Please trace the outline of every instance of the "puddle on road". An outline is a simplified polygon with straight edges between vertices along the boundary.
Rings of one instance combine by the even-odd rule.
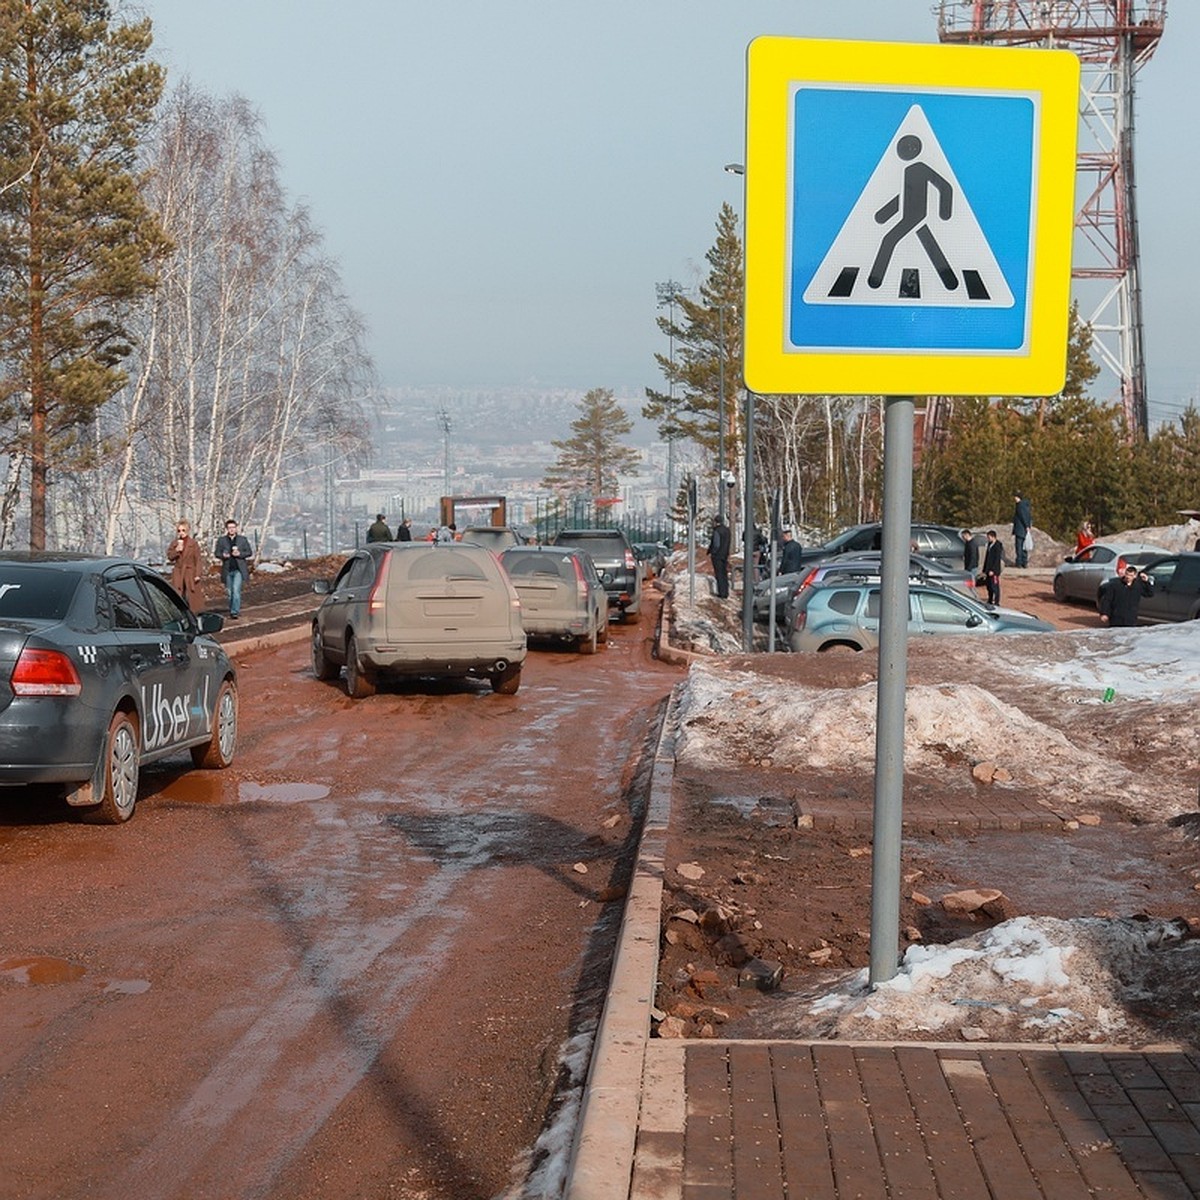
[[[283,783],[262,785],[252,782],[243,782],[239,785],[238,800],[243,803],[258,802],[289,804],[321,800],[330,795],[330,788],[326,786],[301,783]]]
[[[130,979],[126,980],[109,980],[103,988],[103,995],[141,995],[150,989],[151,985],[149,981],[141,979]]]
[[[17,983],[41,985],[67,983],[77,980],[86,974],[86,968],[66,960],[45,956],[23,956],[0,960],[0,977],[7,978]]]

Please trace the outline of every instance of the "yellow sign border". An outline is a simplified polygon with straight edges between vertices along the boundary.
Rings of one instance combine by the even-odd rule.
[[[1061,390],[1065,380],[1076,165],[1080,64],[1074,53],[1063,50],[838,41],[765,36],[751,41],[747,53],[744,372],[747,386],[761,393],[1051,395]],[[789,109],[792,85],[798,82],[854,84],[1040,96],[1040,115],[1035,152],[1037,159],[1028,352],[1023,354],[841,351],[799,351],[786,348],[787,237],[789,169]]]

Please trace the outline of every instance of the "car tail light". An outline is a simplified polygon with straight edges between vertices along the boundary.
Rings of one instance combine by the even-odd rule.
[[[1126,567],[1126,561],[1122,556],[1118,556],[1115,566],[1115,573],[1119,576],[1123,574]]]
[[[382,556],[379,571],[368,599],[368,611],[374,613],[383,611],[386,606],[386,585],[390,564],[391,554],[387,553]]]
[[[797,632],[801,631],[805,628],[807,614],[805,609],[801,608],[796,612],[793,624],[793,630]]]
[[[627,570],[636,571],[637,567],[636,559],[631,550],[626,550],[624,556],[625,566]]]
[[[582,569],[581,563],[578,558],[571,558],[574,568],[577,581],[577,593],[580,599],[586,601],[588,594],[588,586],[586,578]]]
[[[13,692],[18,695],[29,696],[78,696],[82,690],[80,678],[74,664],[68,656],[57,650],[24,648],[14,667],[10,681]]]

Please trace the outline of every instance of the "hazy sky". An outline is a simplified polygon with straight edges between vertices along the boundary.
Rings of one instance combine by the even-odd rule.
[[[758,34],[922,42],[937,40],[931,0],[423,0],[140,0],[155,24],[155,53],[171,72],[216,95],[242,94],[259,110],[291,197],[309,207],[371,332],[370,347],[384,384],[607,386],[627,393],[662,384],[651,355],[666,346],[655,326],[655,281],[697,282],[723,200],[741,209],[741,181],[722,167],[744,157],[744,62],[747,43]],[[1200,43],[1200,2],[1172,0],[1161,49],[1138,76],[1137,169],[1151,419],[1175,416],[1200,389],[1200,340],[1196,327],[1200,251],[1194,50]]]

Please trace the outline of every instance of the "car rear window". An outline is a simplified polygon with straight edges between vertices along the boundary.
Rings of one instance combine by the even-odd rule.
[[[511,577],[542,575],[571,579],[574,575],[572,560],[567,556],[542,553],[520,554],[506,553],[503,557],[503,564]]]
[[[480,560],[472,555],[440,549],[432,549],[425,553],[415,556],[407,555],[401,556],[401,561],[408,561],[408,577],[409,581],[434,580],[459,580],[486,581],[488,576]]]
[[[81,577],[73,571],[57,570],[52,568],[9,564],[1,564],[0,569],[0,618],[61,620],[66,614]]]

